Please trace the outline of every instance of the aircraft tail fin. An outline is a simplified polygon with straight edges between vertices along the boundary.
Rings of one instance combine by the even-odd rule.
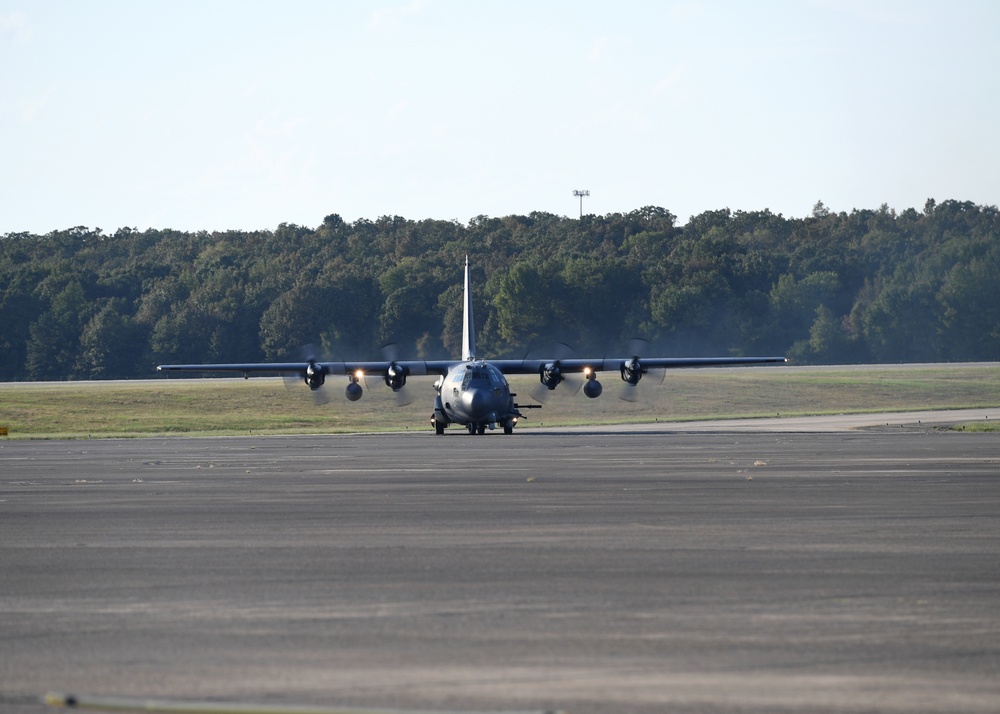
[[[470,271],[468,255],[466,258],[464,292],[463,344],[462,351],[462,361],[471,361],[476,359],[475,334],[472,303]]]

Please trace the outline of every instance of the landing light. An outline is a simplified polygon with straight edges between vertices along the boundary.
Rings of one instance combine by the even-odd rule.
[[[355,379],[358,381],[362,380],[364,377],[364,373],[363,371],[359,369],[354,374]]]

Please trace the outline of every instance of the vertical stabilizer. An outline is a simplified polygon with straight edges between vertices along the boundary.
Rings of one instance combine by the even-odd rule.
[[[473,315],[470,272],[468,256],[466,258],[464,292],[464,305],[462,361],[471,361],[476,359],[475,336],[475,331],[473,319]]]

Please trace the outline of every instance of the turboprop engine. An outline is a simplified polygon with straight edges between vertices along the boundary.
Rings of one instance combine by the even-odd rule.
[[[327,368],[317,365],[314,361],[310,361],[303,375],[304,380],[311,390],[316,390],[324,385]]]
[[[395,392],[397,392],[405,386],[406,382],[407,371],[395,362],[391,362],[388,367],[384,378],[385,384]]]
[[[635,356],[623,362],[620,371],[622,380],[627,383],[633,386],[637,385],[642,376],[642,368],[638,356]]]
[[[543,364],[539,371],[540,382],[549,390],[554,390],[563,380],[561,365],[560,360]]]

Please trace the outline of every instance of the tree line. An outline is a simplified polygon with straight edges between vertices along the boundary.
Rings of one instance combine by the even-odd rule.
[[[349,223],[332,213],[316,229],[284,223],[272,231],[187,232],[122,228],[112,233],[81,227],[39,235],[12,232],[0,237],[0,380],[146,378],[159,363],[297,360],[307,353],[326,358],[378,359],[380,346],[392,342],[401,358],[457,357],[460,353],[462,272],[466,254],[471,260],[479,352],[492,358],[563,353],[616,356],[639,348],[667,356],[786,355],[800,363],[833,363],[1000,360],[1000,211],[968,202],[928,200],[922,211],[879,209],[835,213],[818,202],[810,216],[796,220],[771,213],[716,210],[693,216],[685,226],[663,207],[645,207],[631,212],[569,218],[541,212],[494,218],[480,215],[467,223],[386,217]]]

